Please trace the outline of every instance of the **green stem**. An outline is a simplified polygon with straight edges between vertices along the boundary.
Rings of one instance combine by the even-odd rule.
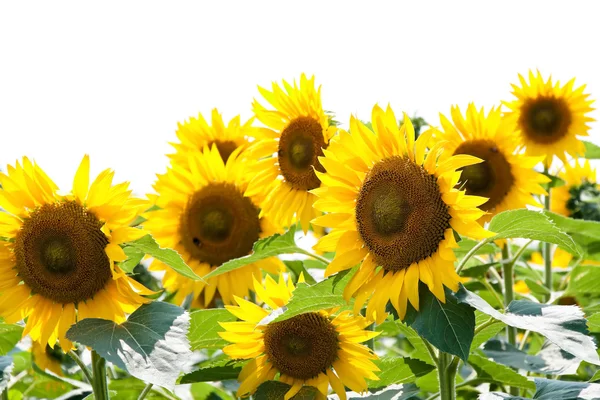
[[[2,392],[1,395],[1,400],[9,400],[9,398],[8,394],[9,390],[7,386]]]
[[[137,400],[143,400],[146,396],[151,390],[153,386],[153,384],[152,383],[148,383],[143,390],[140,395],[139,395]]]
[[[303,250],[298,252],[305,255],[306,255],[319,261],[327,265],[332,261],[326,258],[310,252],[302,249]]]
[[[546,242],[544,244],[544,253],[545,281],[545,285],[548,289],[550,293],[546,296],[546,301],[550,300],[553,286],[551,247],[550,243]],[[546,210],[550,209],[550,199],[551,190],[548,186],[548,193],[545,197],[544,206]],[[547,175],[548,171],[548,167],[544,167],[544,171]]]
[[[84,375],[90,384],[93,384],[94,380],[92,374],[85,364],[77,354],[72,350],[71,349],[68,353],[69,356],[75,361],[82,371]]]
[[[423,339],[423,342],[432,359],[437,366],[439,366],[439,362],[438,358],[434,349],[431,345],[427,340]]]
[[[502,298],[500,297],[496,291],[488,281],[487,279],[483,278],[484,279],[479,279],[479,282],[484,285],[489,292],[493,295],[495,299],[498,303],[501,308],[504,304]]]
[[[440,396],[441,400],[455,400],[456,398],[455,381],[458,363],[458,358],[446,353],[440,352],[438,359],[438,374],[440,389]]]
[[[465,256],[460,262],[456,270],[457,274],[459,274],[466,263],[479,249],[491,241],[488,239],[484,239],[474,246]]]
[[[502,249],[504,286],[505,294],[504,292],[505,304],[506,308],[514,299],[514,279],[513,275],[514,263],[510,258],[508,250],[508,245],[507,242]],[[507,326],[507,332],[508,342],[514,346],[516,343],[516,329],[511,326]]]
[[[92,350],[92,359],[93,381],[93,389],[95,400],[108,400],[109,398],[107,378],[106,369],[106,361],[97,353]]]

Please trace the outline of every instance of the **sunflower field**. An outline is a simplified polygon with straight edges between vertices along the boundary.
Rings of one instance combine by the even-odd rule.
[[[369,119],[336,120],[334,104],[322,104],[320,83],[307,74],[258,87],[250,120],[224,120],[219,110],[178,123],[175,137],[164,136],[174,149],[146,196],[134,196],[128,182],[116,182],[111,168],[91,176],[89,155],[83,155],[70,187],[60,189],[40,165],[26,156],[0,169],[0,399],[116,399],[287,400],[340,399],[401,400],[600,399],[600,187],[594,165],[600,157],[600,148],[588,140],[593,99],[574,79],[564,84],[533,70],[519,76],[505,100],[487,111],[473,103],[442,110],[437,121],[426,121],[386,106],[374,105]]]

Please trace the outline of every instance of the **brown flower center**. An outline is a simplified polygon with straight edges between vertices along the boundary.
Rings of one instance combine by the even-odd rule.
[[[31,288],[32,292],[59,303],[77,303],[91,298],[106,285],[112,275],[109,259],[105,252],[108,239],[101,230],[102,224],[97,217],[73,201],[44,205],[31,213],[16,236],[15,245],[16,268],[24,283]]]
[[[300,190],[310,190],[320,186],[320,181],[316,175],[314,169],[324,173],[324,169],[317,158],[324,155],[322,149],[326,147],[321,126],[318,121],[310,117],[298,117],[290,122],[283,131],[279,142],[278,159],[281,172],[286,181],[294,188]]]
[[[315,377],[327,370],[337,358],[338,346],[338,334],[330,320],[319,313],[306,313],[283,321],[269,324],[266,328],[264,334],[265,351],[270,362],[282,373],[290,377],[307,380]]]
[[[535,99],[528,100],[522,105],[520,117],[518,122],[525,135],[532,141],[542,144],[551,144],[561,139],[568,133],[572,120],[572,114],[565,100],[559,98],[542,96]]]
[[[479,208],[485,211],[491,211],[503,201],[514,185],[514,178],[511,170],[511,166],[493,141],[489,140],[477,140],[462,143],[455,151],[454,154],[466,154],[481,158],[483,162],[462,168],[462,174],[458,186],[464,185],[467,194],[486,197],[490,199]]]
[[[230,155],[237,149],[238,145],[233,141],[229,140],[223,141],[219,140],[215,140],[207,145],[211,148],[213,144],[215,144],[220,155],[224,163],[226,163]]]
[[[359,234],[379,265],[390,272],[407,268],[413,263],[424,259],[435,253],[444,237],[445,231],[450,228],[448,207],[443,201],[435,176],[429,174],[421,167],[405,157],[394,156],[380,161],[371,168],[360,190],[356,205],[356,218]]]
[[[198,261],[207,263],[214,266],[218,266],[229,260],[249,254],[255,241],[258,239],[260,231],[259,211],[249,198],[245,197],[232,183],[211,183],[200,190],[191,197],[181,217],[180,226],[180,231],[183,247]]]

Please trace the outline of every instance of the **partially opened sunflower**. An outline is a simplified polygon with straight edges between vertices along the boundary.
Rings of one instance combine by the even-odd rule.
[[[489,199],[483,197],[467,195],[456,187],[461,175],[459,169],[482,161],[478,158],[467,154],[451,155],[443,151],[444,141],[437,141],[428,152],[426,148],[434,131],[426,131],[415,141],[414,128],[408,117],[403,118],[405,122],[400,128],[391,107],[384,110],[375,105],[372,114],[373,131],[353,116],[350,121],[350,132],[343,132],[334,139],[320,160],[327,173],[316,172],[323,186],[312,191],[319,197],[314,207],[329,214],[314,219],[313,224],[334,228],[328,235],[320,239],[315,248],[321,251],[336,251],[335,257],[324,272],[327,276],[360,264],[359,269],[345,288],[344,295],[347,299],[355,295],[355,314],[359,311],[368,298],[367,316],[381,322],[386,316],[385,307],[390,300],[401,319],[406,315],[408,300],[415,309],[419,310],[419,282],[423,281],[440,301],[445,302],[444,285],[454,291],[458,290],[459,277],[454,268],[456,242],[454,232],[476,239],[492,236],[477,221],[486,213],[478,208]]]
[[[280,322],[262,322],[271,311],[286,306],[296,288],[290,280],[286,283],[281,275],[278,282],[267,276],[264,286],[255,280],[254,285],[258,300],[264,303],[270,310],[240,298],[236,298],[237,306],[225,306],[229,311],[241,320],[237,322],[223,322],[219,324],[226,330],[218,334],[224,339],[233,343],[222,350],[233,359],[250,359],[239,374],[240,386],[236,395],[242,397],[254,393],[260,384],[268,380],[278,379],[290,385],[290,389],[285,395],[285,400],[291,399],[305,385],[316,387],[321,399],[325,399],[330,386],[342,400],[346,400],[345,386],[356,392],[364,392],[368,389],[365,379],[379,380],[374,372],[379,371],[378,367],[372,362],[377,357],[367,346],[359,344],[376,336],[380,333],[363,329],[370,323],[361,316],[352,316],[349,311],[338,312],[334,309],[305,313]]]
[[[53,347],[58,339],[64,352],[72,349],[72,343],[64,336],[71,325],[86,318],[100,318],[122,323],[127,315],[149,300],[140,295],[153,293],[126,275],[115,263],[127,258],[119,244],[137,239],[146,234],[141,230],[129,226],[140,210],[140,201],[131,197],[128,183],[112,184],[114,172],[105,169],[90,185],[89,178],[89,158],[85,155],[75,175],[72,192],[65,195],[59,194],[57,186],[38,165],[25,158],[14,166],[8,165],[6,173],[0,173],[0,206],[7,212],[0,212],[0,235],[5,241],[0,247],[0,315],[10,322],[27,319],[23,335],[29,335],[33,341]]]
[[[552,189],[551,206],[551,211],[576,219],[580,219],[600,221],[600,186],[597,182],[596,170],[592,168],[588,160],[581,161],[575,160],[570,163],[564,164],[563,168],[557,175],[565,181],[564,185]]]

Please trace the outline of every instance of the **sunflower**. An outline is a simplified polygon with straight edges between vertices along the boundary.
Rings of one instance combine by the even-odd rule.
[[[594,100],[588,100],[588,94],[584,94],[585,85],[573,90],[574,78],[561,88],[560,82],[552,83],[551,77],[545,82],[539,71],[536,75],[530,70],[528,83],[522,75],[518,75],[522,86],[512,85],[517,100],[509,102],[502,102],[511,110],[506,115],[507,119],[516,125],[519,134],[521,143],[525,146],[527,155],[546,156],[545,162],[546,166],[550,165],[554,156],[565,162],[565,152],[575,157],[579,154],[584,154],[585,150],[584,146],[577,136],[587,136],[589,127],[587,123],[595,120],[585,114],[593,110],[591,106]]]
[[[114,171],[105,170],[89,185],[89,157],[85,155],[75,175],[72,192],[61,196],[55,184],[38,165],[25,158],[14,166],[7,166],[7,173],[0,173],[0,206],[8,212],[0,214],[0,235],[6,242],[0,246],[0,314],[8,323],[27,318],[23,336],[29,334],[33,341],[53,347],[58,339],[63,350],[68,351],[73,344],[65,338],[66,331],[78,320],[89,318],[101,318],[121,323],[129,313],[150,300],[140,296],[153,293],[126,275],[115,263],[127,258],[119,244],[140,238],[146,232],[129,226],[140,210],[141,201],[130,197],[128,182],[112,185]]]
[[[354,311],[358,313],[369,296],[374,293],[367,304],[367,316],[376,319],[379,323],[386,317],[385,308],[389,299],[402,320],[406,316],[407,298],[415,309],[419,310],[419,281],[423,281],[440,301],[445,302],[444,285],[454,291],[458,290],[459,278],[454,269],[456,243],[453,231],[477,239],[492,236],[476,222],[486,213],[476,208],[486,202],[487,198],[467,195],[456,187],[461,175],[460,168],[480,162],[478,158],[466,154],[452,155],[442,152],[444,141],[438,141],[426,155],[426,147],[433,133],[431,129],[420,135],[416,143],[413,125],[407,115],[400,129],[392,109],[388,107],[386,111],[375,105],[372,114],[373,131],[353,116],[350,121],[350,133],[342,131],[332,142],[321,161],[328,173],[316,172],[324,186],[313,191],[319,198],[314,205],[318,210],[330,213],[314,219],[313,224],[333,227],[332,232],[317,242],[316,249],[323,251],[336,251],[335,257],[325,271],[326,277],[360,263],[360,268],[345,288],[344,297],[356,296]]]
[[[211,119],[212,117],[211,126],[199,112],[197,119],[192,117],[187,121],[182,124],[178,122],[178,128],[176,134],[180,142],[178,143],[169,143],[175,148],[176,153],[167,156],[176,162],[186,162],[188,152],[200,151],[206,146],[210,147],[215,144],[222,158],[225,162],[234,150],[241,147],[246,147],[248,143],[247,138],[253,136],[252,119],[242,124],[239,116],[234,117],[226,126],[221,114],[220,114],[216,108],[212,110]]]
[[[480,219],[481,223],[487,222],[496,214],[505,210],[525,208],[528,204],[543,208],[531,194],[547,194],[540,184],[550,181],[547,177],[534,171],[533,167],[542,159],[538,157],[527,157],[516,152],[518,144],[511,125],[502,121],[500,109],[493,109],[486,115],[483,109],[478,111],[472,103],[468,106],[465,119],[457,105],[451,108],[452,123],[444,115],[439,114],[444,133],[438,137],[447,142],[443,149],[453,155],[466,154],[481,158],[483,162],[462,168],[462,175],[457,185],[464,188],[469,195],[475,195],[488,198],[479,208],[488,213]]]
[[[558,187],[552,189],[551,204],[551,211],[573,218],[600,221],[600,209],[597,202],[600,197],[600,187],[597,183],[596,178],[596,170],[591,168],[589,161],[585,160],[581,165],[577,159],[572,165],[568,164],[564,164],[564,169],[557,175],[565,181],[565,185]]]
[[[64,376],[61,365],[64,360],[66,355],[59,350],[58,348],[54,349],[47,345],[43,345],[37,342],[33,342],[31,350],[33,360],[38,367],[43,371],[48,370],[59,376]]]
[[[558,247],[556,247],[554,252],[552,256],[552,268],[567,268],[569,265],[573,257],[570,253]],[[531,254],[530,262],[538,265],[543,266],[545,261],[541,252],[536,251]]]
[[[315,197],[309,191],[321,186],[315,172],[324,170],[318,159],[337,130],[335,126],[323,109],[321,102],[320,88],[315,88],[314,77],[308,79],[302,74],[299,86],[294,82],[293,86],[283,80],[283,89],[273,82],[271,92],[259,87],[260,92],[266,100],[275,109],[268,109],[255,100],[253,106],[256,118],[268,127],[257,130],[257,141],[250,147],[250,156],[259,160],[250,170],[254,177],[247,188],[247,195],[258,195],[265,199],[261,204],[263,213],[273,218],[275,223],[281,226],[289,226],[299,220],[305,233],[309,228],[310,220],[316,216],[313,204]]]
[[[218,334],[224,339],[233,343],[222,350],[233,359],[251,359],[240,372],[238,379],[241,383],[236,396],[242,397],[253,393],[262,382],[273,379],[279,374],[279,380],[292,386],[285,396],[285,400],[292,398],[304,385],[313,386],[320,392],[321,398],[325,399],[330,385],[342,400],[346,399],[345,386],[356,392],[363,392],[367,390],[365,379],[379,380],[374,373],[380,369],[371,361],[378,358],[368,347],[359,344],[376,336],[380,333],[363,330],[369,323],[363,316],[351,316],[349,310],[336,314],[336,309],[324,310],[302,314],[283,321],[266,323],[261,322],[269,315],[269,310],[240,298],[236,298],[237,306],[226,306],[228,310],[242,321],[219,323],[226,330]],[[273,310],[279,309],[287,304],[295,288],[291,280],[286,283],[281,275],[278,282],[267,276],[264,286],[254,279],[254,286],[258,298]],[[298,282],[303,282],[302,274]]]
[[[238,148],[229,155],[226,163],[222,160],[217,145],[213,144],[211,148],[205,146],[203,151],[189,152],[185,162],[173,162],[165,174],[159,175],[154,187],[156,194],[156,204],[160,209],[145,213],[144,228],[150,232],[161,246],[174,249],[180,253],[186,262],[199,276],[203,276],[227,261],[247,255],[251,252],[253,245],[259,238],[269,236],[279,231],[268,219],[259,217],[258,201],[252,197],[244,195],[248,181],[247,163],[242,160],[242,149]],[[274,274],[286,268],[275,256],[209,279],[208,284],[183,277],[155,258],[149,269],[156,271],[165,271],[163,286],[168,290],[176,293],[174,301],[179,304],[189,295],[193,295],[194,307],[206,307],[214,300],[216,291],[225,304],[232,304],[234,296],[245,297],[252,287],[252,276],[261,279],[261,268]]]

